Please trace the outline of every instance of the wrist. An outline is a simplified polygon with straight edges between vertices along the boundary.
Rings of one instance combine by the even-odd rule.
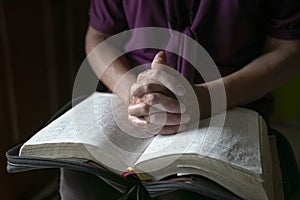
[[[195,92],[198,100],[200,112],[200,117],[201,119],[209,117],[225,111],[227,108],[227,101],[225,87],[223,81],[223,79],[220,79],[206,83],[200,84],[195,84],[194,87]]]
[[[198,101],[199,108],[200,114],[200,119],[204,119],[205,118],[210,117],[211,113],[211,105],[209,92],[208,88],[206,84],[194,84],[193,88]]]
[[[131,87],[136,81],[136,76],[132,74],[122,77],[118,82],[118,83],[113,90],[113,92],[119,96],[124,103],[124,104],[129,105],[131,96]]]

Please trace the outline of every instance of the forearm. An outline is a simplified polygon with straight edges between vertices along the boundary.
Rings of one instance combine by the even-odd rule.
[[[130,90],[131,85],[136,81],[135,75],[129,72],[130,67],[127,60],[125,56],[117,56],[123,54],[111,45],[106,42],[105,43],[101,43],[110,36],[100,32],[96,30],[89,26],[86,36],[86,40],[85,45],[86,49],[86,53],[88,56],[88,60],[93,70],[97,76],[109,89],[115,93],[128,105],[129,100]],[[95,48],[100,42],[102,46],[101,48]],[[111,63],[109,62],[114,61]]]
[[[300,41],[282,41],[275,39],[268,39],[265,46],[265,53],[250,63],[240,70],[223,78],[223,81],[226,93],[227,104],[227,108],[244,105],[249,103],[263,96],[284,83],[292,77],[300,68]],[[210,103],[209,99],[203,100],[203,96],[209,97],[208,92],[205,93],[205,88],[207,91],[207,87],[214,88],[220,87],[220,81],[211,81],[204,86],[202,85],[198,85],[198,95],[201,101],[207,104]]]
[[[299,57],[300,53],[300,49],[299,45],[293,45],[279,44],[275,46],[271,43],[266,43],[266,53],[259,57],[249,64],[242,69],[224,78],[224,83],[226,91],[227,97],[227,103],[228,107],[230,107],[247,104],[263,96],[288,81],[300,68],[300,61]]]

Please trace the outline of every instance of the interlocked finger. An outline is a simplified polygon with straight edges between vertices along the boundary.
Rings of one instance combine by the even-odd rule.
[[[130,120],[132,124],[143,129],[144,131],[149,133],[153,135],[161,134],[162,135],[167,135],[174,134],[178,132],[183,131],[186,129],[185,125],[163,125],[155,124],[151,123],[144,118],[145,117],[140,117],[129,115],[128,119]]]
[[[169,113],[155,113],[144,117],[147,121],[153,124],[164,125],[174,125],[185,124],[189,122],[190,118],[191,117],[187,114],[182,114],[184,115],[179,114]]]
[[[150,82],[146,83],[136,83],[131,86],[131,95],[137,97],[142,97],[146,94],[153,93],[161,93],[171,97],[175,97],[173,93],[167,88],[162,85],[158,83],[153,82]]]
[[[184,113],[186,110],[186,106],[183,104],[179,103],[177,99],[170,97],[160,93],[150,93],[152,94],[147,94],[142,97],[142,101],[149,105],[159,108],[155,105],[160,105],[160,107],[162,107],[164,111],[171,113]]]

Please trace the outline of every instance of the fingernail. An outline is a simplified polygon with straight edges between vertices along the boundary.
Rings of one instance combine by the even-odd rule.
[[[186,111],[186,107],[185,104],[181,103],[180,102],[180,107],[181,113],[184,113]]]
[[[190,121],[191,118],[189,114],[183,114],[181,117],[181,119],[182,123],[186,123]]]
[[[150,123],[148,121],[140,120],[136,120],[135,122],[138,126],[143,127],[148,125]]]
[[[177,87],[176,90],[177,95],[182,96],[185,94],[185,88],[180,85],[180,86]]]

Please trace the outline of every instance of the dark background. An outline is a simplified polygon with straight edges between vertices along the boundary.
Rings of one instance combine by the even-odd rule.
[[[84,0],[0,0],[0,129],[1,138],[0,143],[0,199],[39,199],[52,198],[55,194],[51,196],[52,192],[57,189],[58,175],[58,170],[43,170],[12,174],[6,174],[6,165],[5,150],[23,142],[44,125],[47,121],[57,110],[71,99],[73,83],[78,69],[85,57],[84,48],[84,38],[88,22],[88,13],[89,1]]]

